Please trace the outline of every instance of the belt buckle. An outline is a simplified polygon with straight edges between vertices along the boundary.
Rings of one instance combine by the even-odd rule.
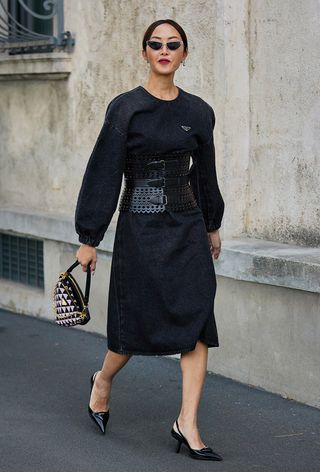
[[[165,160],[161,159],[163,160],[157,160],[151,161],[146,164],[148,166],[152,166],[153,164],[157,164],[159,163],[163,166],[154,168],[156,169],[165,170]]]
[[[167,199],[167,195],[165,194],[163,195],[155,195],[150,198],[149,201],[150,202],[156,205],[167,205],[168,201]],[[160,197],[162,201],[158,201],[160,200]],[[165,201],[162,200],[164,199]]]
[[[165,170],[165,160],[162,159],[162,160],[157,161],[162,164],[162,167],[159,169],[164,170]]]

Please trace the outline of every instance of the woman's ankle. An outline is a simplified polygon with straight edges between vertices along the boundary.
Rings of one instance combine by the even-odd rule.
[[[191,413],[187,412],[181,412],[181,410],[177,419],[179,424],[193,428],[197,428],[197,416]]]
[[[99,370],[97,376],[98,378],[105,383],[111,384],[113,379],[113,377],[111,377],[104,372],[105,371]]]

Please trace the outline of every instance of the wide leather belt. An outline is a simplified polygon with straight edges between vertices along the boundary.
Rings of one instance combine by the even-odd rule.
[[[189,174],[190,152],[176,152],[171,154],[161,155],[158,159],[153,156],[139,155],[128,155],[126,160],[124,174],[125,187],[121,195],[119,207],[119,211],[128,211],[140,213],[147,213],[162,212],[168,209],[175,211],[185,211],[196,207],[197,203],[191,187],[189,183]]]

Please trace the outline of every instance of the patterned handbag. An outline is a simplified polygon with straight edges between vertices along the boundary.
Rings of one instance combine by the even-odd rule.
[[[75,278],[71,275],[71,271],[81,263],[77,259],[65,272],[61,272],[58,280],[53,289],[53,308],[56,319],[56,323],[60,326],[73,326],[78,324],[83,325],[89,322],[90,316],[88,306],[90,286],[91,276],[90,264],[87,265],[87,271],[85,291],[85,296],[83,293]]]

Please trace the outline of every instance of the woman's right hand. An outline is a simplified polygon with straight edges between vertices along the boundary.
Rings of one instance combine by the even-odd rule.
[[[90,262],[90,269],[93,276],[96,267],[97,257],[96,248],[92,246],[84,244],[82,244],[79,248],[76,254],[76,258],[80,263],[84,272],[86,272],[87,268],[87,266]]]

